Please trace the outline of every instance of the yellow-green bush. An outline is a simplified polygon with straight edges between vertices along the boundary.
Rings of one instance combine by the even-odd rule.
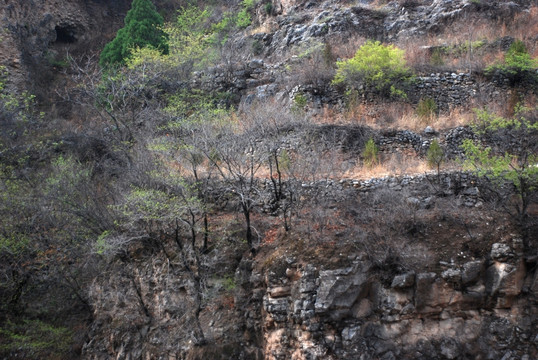
[[[538,77],[537,73],[538,69],[538,60],[532,58],[529,53],[524,43],[520,40],[515,40],[511,45],[505,56],[504,62],[495,64],[487,67],[485,71],[487,75],[500,75],[508,79],[511,85],[514,85],[521,82],[525,79],[532,82],[538,82]]]
[[[383,95],[405,97],[406,95],[403,89],[413,78],[411,70],[407,67],[404,55],[404,51],[392,45],[385,45],[377,41],[368,41],[358,49],[354,57],[350,59],[337,62],[337,70],[333,82],[336,85],[342,84],[349,88],[359,88],[362,84],[369,90],[374,90]]]
[[[378,154],[379,150],[373,139],[374,138],[370,138],[365,145],[365,147],[362,153],[363,159],[365,164],[369,167],[371,167],[377,164],[379,160],[378,158]]]

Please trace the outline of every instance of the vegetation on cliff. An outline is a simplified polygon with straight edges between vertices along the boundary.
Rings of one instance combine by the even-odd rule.
[[[2,68],[0,83],[0,357],[48,358],[77,357],[85,341],[74,329],[85,329],[93,321],[93,344],[83,351],[115,356],[123,350],[123,334],[134,334],[132,344],[142,344],[160,354],[161,349],[147,340],[164,338],[157,331],[173,329],[182,351],[199,351],[216,338],[227,342],[225,329],[219,336],[210,321],[222,322],[216,311],[235,315],[238,326],[225,328],[238,337],[254,328],[249,301],[264,301],[249,283],[266,281],[240,277],[246,268],[265,267],[291,282],[299,279],[290,263],[308,261],[323,267],[343,268],[356,259],[372,264],[372,277],[388,288],[395,274],[404,271],[438,271],[439,262],[486,256],[495,228],[472,220],[478,213],[499,222],[498,231],[504,235],[515,233],[524,240],[522,258],[533,249],[538,223],[535,215],[537,199],[537,112],[531,87],[525,88],[536,70],[535,51],[512,39],[502,63],[486,58],[504,54],[495,44],[478,67],[476,50],[488,47],[466,39],[461,45],[419,46],[398,39],[399,33],[381,22],[400,13],[387,9],[336,6],[317,18],[305,4],[286,14],[274,4],[243,1],[228,9],[224,3],[206,7],[188,5],[167,25],[149,0],[134,0],[123,27],[103,50],[98,64],[90,58],[71,58],[62,71],[69,86],[55,106],[71,106],[68,120],[42,111],[31,94],[12,90]],[[139,310],[128,322],[113,312],[127,304]],[[164,276],[144,282],[141,278],[157,268]],[[471,67],[474,73],[498,72],[492,79],[464,73]],[[159,287],[174,289],[161,298],[150,292]],[[100,326],[114,328],[113,336],[100,336]],[[266,299],[278,299],[287,291],[284,286]],[[461,171],[461,160],[474,170],[474,176]],[[374,41],[349,35],[370,32]],[[430,166],[436,169],[436,175],[419,177]],[[372,303],[362,302],[352,311],[361,312]],[[249,346],[261,346],[262,340],[249,338]],[[441,36],[432,28],[423,31],[431,37]],[[404,2],[409,11],[420,7],[413,2]],[[478,106],[495,110],[478,110],[473,118],[471,108]],[[108,307],[111,313],[95,313]],[[111,290],[110,278],[118,282]]]

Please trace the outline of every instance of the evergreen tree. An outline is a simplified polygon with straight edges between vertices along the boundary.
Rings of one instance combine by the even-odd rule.
[[[103,67],[113,64],[120,63],[124,63],[126,58],[130,56],[131,49],[138,47],[152,47],[158,49],[164,54],[168,54],[168,47],[166,35],[162,29],[164,22],[163,17],[157,12],[153,3],[149,0],[133,0],[132,5],[125,18],[125,26],[119,30],[115,38],[105,46],[100,57],[100,65]]]

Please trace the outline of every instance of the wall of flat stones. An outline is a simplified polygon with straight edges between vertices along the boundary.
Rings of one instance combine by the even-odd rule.
[[[433,140],[437,139],[447,159],[457,159],[463,156],[462,144],[465,139],[479,140],[479,136],[473,132],[471,128],[467,126],[460,126],[441,133],[428,126],[420,133],[414,132],[410,130],[401,130],[382,133],[373,138],[381,153],[389,154],[398,153],[407,153],[412,152],[412,155],[421,157],[425,156]]]
[[[264,99],[268,97],[277,96],[291,104],[295,94],[300,93],[306,95],[313,108],[320,108],[326,105],[332,105],[343,106],[345,99],[342,93],[328,84],[322,86],[304,85],[297,85],[287,82],[277,80],[290,75],[284,63],[268,64],[260,59],[253,59],[247,62],[220,65],[203,72],[196,72],[193,77],[191,86],[208,91],[227,91],[241,96],[241,101],[251,102],[257,99]],[[415,83],[407,90],[409,102],[416,104],[422,99],[430,98],[434,100],[439,112],[446,113],[454,108],[469,106],[472,100],[478,98],[488,101],[504,99],[510,90],[506,83],[497,81],[489,83],[480,81],[477,75],[459,72],[439,72],[416,77]],[[373,93],[367,92],[362,97],[363,103],[374,103],[383,101]]]
[[[417,78],[417,83],[409,93],[409,97],[412,102],[417,102],[421,99],[430,98],[434,100],[439,111],[445,112],[455,107],[459,107],[468,105],[470,99],[478,94],[478,85],[475,78],[468,74],[464,73],[444,72],[446,73],[433,73],[427,76],[421,76]]]

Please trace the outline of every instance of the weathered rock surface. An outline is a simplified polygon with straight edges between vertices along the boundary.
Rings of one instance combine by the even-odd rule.
[[[37,0],[35,1],[14,1],[7,3],[0,8],[0,17],[4,30],[0,47],[0,64],[6,66],[14,81],[25,81],[27,76],[35,82],[39,77],[40,66],[50,66],[57,61],[64,60],[68,53],[73,56],[98,50],[115,35],[115,31],[122,25],[123,17],[130,6],[131,0],[106,1],[92,0],[88,1],[82,0],[69,1],[57,0]]]
[[[228,307],[214,300],[223,295],[221,282],[214,280],[206,282],[204,293],[207,303],[200,313],[200,321],[207,343],[194,346],[193,283],[178,263],[168,261],[162,254],[141,255],[135,262],[118,264],[123,270],[101,277],[95,282],[92,293],[95,320],[92,326],[91,339],[84,348],[84,359],[126,358],[226,359],[438,359],[490,358],[531,359],[537,356],[537,277],[535,267],[529,267],[524,259],[503,256],[514,251],[512,244],[494,243],[491,250],[495,256],[460,263],[452,262],[443,263],[446,270],[396,273],[388,282],[382,281],[376,268],[361,253],[347,255],[347,265],[326,269],[318,263],[306,263],[294,257],[283,257],[261,266],[253,259],[244,258],[236,265],[233,307]]]

